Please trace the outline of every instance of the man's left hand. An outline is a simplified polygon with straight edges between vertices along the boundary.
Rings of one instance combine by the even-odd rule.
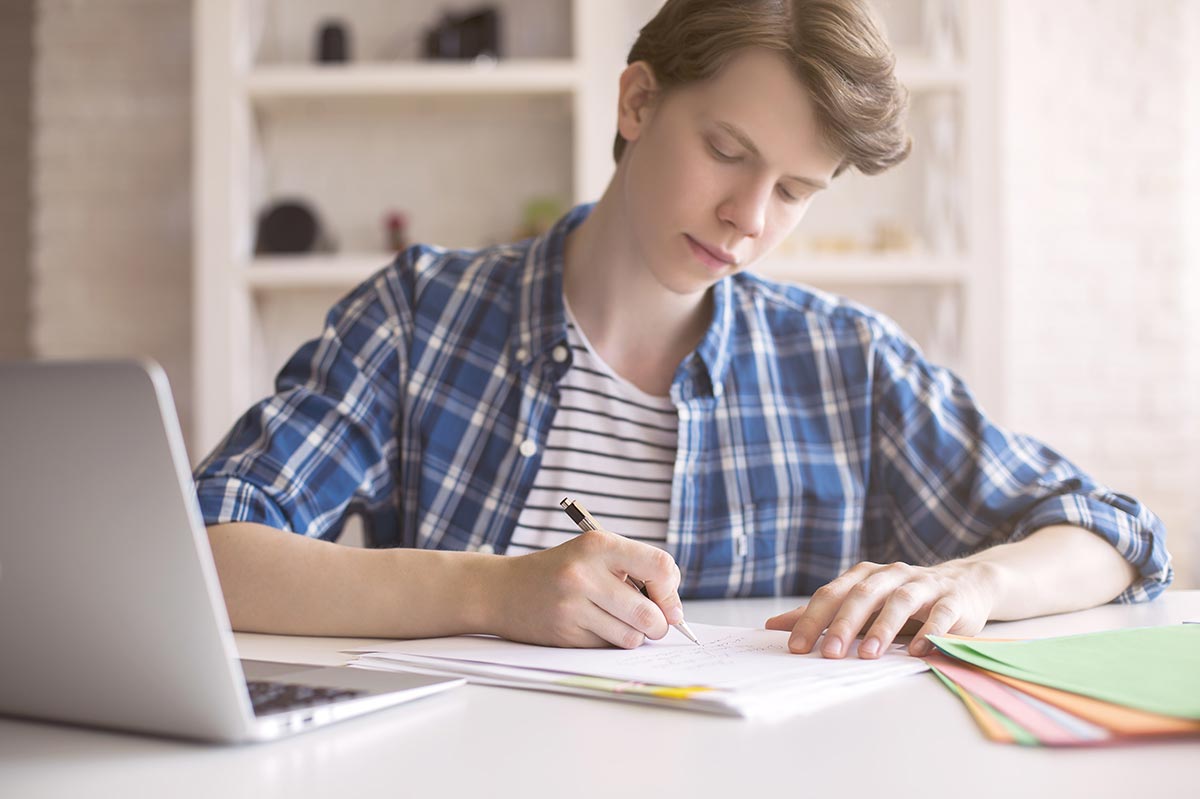
[[[917,656],[927,655],[932,648],[926,636],[947,633],[970,635],[978,633],[988,619],[995,601],[996,577],[992,565],[978,561],[955,560],[929,567],[912,566],[904,563],[881,564],[861,562],[815,592],[808,604],[766,620],[767,629],[790,630],[789,651],[800,654],[808,654],[825,632],[820,651],[824,657],[841,658],[848,653],[855,638],[865,630],[865,638],[858,648],[859,658],[875,658],[884,652],[911,619],[922,623],[909,644],[908,653]]]

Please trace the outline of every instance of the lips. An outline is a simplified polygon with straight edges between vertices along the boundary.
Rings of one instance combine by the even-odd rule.
[[[687,240],[694,253],[710,267],[717,268],[737,265],[736,257],[722,249],[702,243],[689,235],[685,234]]]

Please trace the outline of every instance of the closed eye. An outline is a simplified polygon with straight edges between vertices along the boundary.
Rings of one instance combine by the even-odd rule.
[[[720,161],[730,163],[740,160],[738,157],[724,152],[711,143],[709,143],[708,146],[710,151],[715,158]]]
[[[724,152],[711,141],[705,141],[710,152],[718,161],[726,163],[736,163],[742,161],[741,157]],[[778,185],[777,191],[783,201],[790,204],[798,203],[805,199],[805,195],[798,195],[793,193],[782,185]]]

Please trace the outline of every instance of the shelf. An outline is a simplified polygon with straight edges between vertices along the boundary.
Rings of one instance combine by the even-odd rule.
[[[349,289],[359,284],[394,260],[394,254],[379,252],[375,253],[351,253],[331,255],[266,256],[253,259],[248,267],[242,270],[246,286],[257,290],[278,289]]]
[[[579,74],[576,64],[569,60],[529,59],[480,64],[471,62],[430,63],[422,62],[337,65],[257,66],[244,77],[245,92],[254,99],[463,94],[567,94],[577,90]],[[901,81],[913,91],[946,89],[962,86],[967,79],[962,67],[938,64],[918,55],[900,54],[897,60],[897,73]]]
[[[291,98],[360,97],[408,95],[568,94],[576,90],[579,80],[578,68],[571,60],[515,60],[489,64],[463,63],[441,63],[375,64],[320,66],[260,66],[249,72],[243,82],[246,93],[251,99],[261,100]]]
[[[820,285],[835,284],[915,285],[954,285],[964,280],[967,266],[961,259],[914,255],[876,255],[865,253],[844,255],[809,255],[773,256],[752,268],[753,272],[769,279]],[[380,252],[330,255],[270,256],[255,258],[244,271],[246,286],[258,290],[319,289],[348,289],[360,283],[391,262],[394,256]]]

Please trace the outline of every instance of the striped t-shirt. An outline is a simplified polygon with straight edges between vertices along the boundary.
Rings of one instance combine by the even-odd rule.
[[[567,496],[577,499],[589,510],[603,529],[665,548],[678,435],[678,413],[670,398],[649,395],[615,373],[597,354],[567,308],[567,339],[573,355],[573,364],[559,383],[560,403],[544,448],[542,462],[506,553],[518,555],[559,545],[580,532],[558,503]]]

